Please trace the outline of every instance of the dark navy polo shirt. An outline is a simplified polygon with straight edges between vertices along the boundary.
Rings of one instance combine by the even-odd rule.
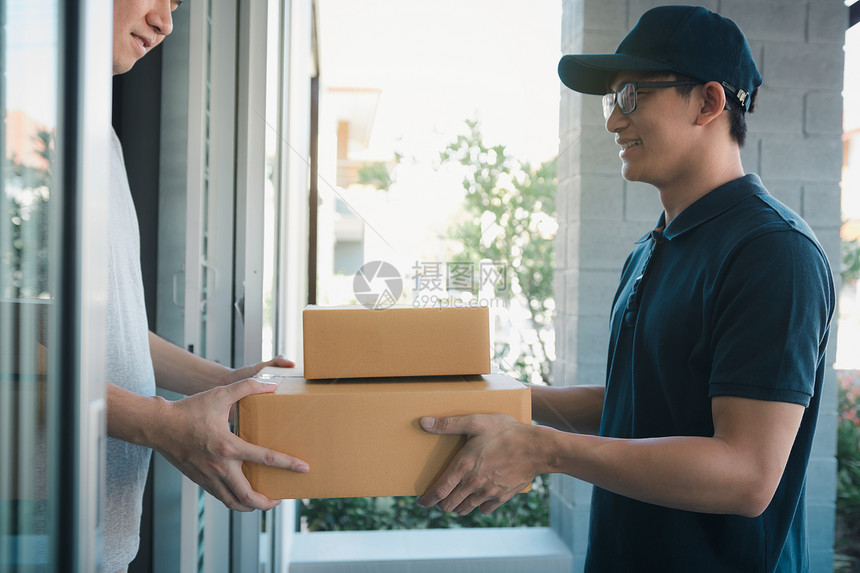
[[[825,369],[825,349],[835,302],[833,282],[828,261],[810,228],[799,216],[768,194],[757,175],[748,175],[713,190],[679,214],[663,231],[663,216],[655,229],[640,240],[626,262],[612,307],[605,401],[600,432],[604,437],[635,438],[713,435],[711,397],[732,396],[800,404],[807,408],[782,479],[769,508],[758,518],[707,514],[670,509],[637,501],[594,487],[587,571],[801,571],[808,567],[805,521],[804,485]]]

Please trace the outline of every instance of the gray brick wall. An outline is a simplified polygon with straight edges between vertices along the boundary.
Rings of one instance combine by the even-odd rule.
[[[844,58],[842,47],[848,12],[842,0],[709,0],[700,3],[733,19],[745,31],[764,79],[757,111],[748,118],[749,136],[741,155],[746,171],[759,173],[770,192],[802,215],[812,226],[834,265],[839,261],[842,89]],[[603,127],[599,98],[576,94],[561,86],[558,214],[560,226],[556,241],[557,359],[554,365],[556,385],[597,384],[604,380],[609,309],[621,268],[633,242],[653,226],[662,210],[654,189],[647,185],[622,181],[616,147]],[[812,571],[832,571],[835,479],[836,382],[832,370],[827,377],[808,480],[808,500]],[[610,53],[647,8],[670,3],[647,0],[563,0],[562,53]],[[568,476],[553,476],[551,483],[551,525],[574,551],[574,571],[582,571],[587,540],[591,486]],[[835,354],[835,321],[828,356],[831,365]]]

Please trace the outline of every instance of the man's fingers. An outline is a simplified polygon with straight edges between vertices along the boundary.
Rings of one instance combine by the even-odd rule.
[[[178,468],[188,477],[202,488],[209,494],[223,503],[228,509],[246,512],[253,511],[255,507],[251,507],[241,502],[234,494],[231,488],[225,483],[225,479],[220,474],[207,474],[202,472],[195,466],[189,466],[181,467],[177,465],[176,460],[168,458],[171,463]],[[241,473],[241,463],[236,460],[231,463],[238,465],[240,475]]]
[[[460,454],[457,455],[445,471],[434,483],[417,501],[418,505],[425,507],[430,507],[439,503],[443,510],[448,511],[457,505],[466,496],[461,494],[459,498],[453,497],[457,489],[463,491],[461,482],[467,471],[460,462]],[[457,503],[450,503],[448,502],[456,499]]]
[[[240,502],[229,487],[223,481],[219,480],[213,484],[205,483],[207,484],[198,483],[205,491],[223,503],[228,509],[245,512],[253,511],[254,508],[245,505]]]
[[[421,496],[417,499],[416,503],[420,506],[425,507],[430,507],[435,505],[447,497],[459,481],[459,477],[455,475],[450,475],[453,473],[449,469]]]
[[[309,464],[303,460],[288,455],[281,452],[246,442],[236,437],[234,444],[238,450],[238,458],[244,460],[268,466],[286,469],[299,473],[307,473],[309,470]]]
[[[483,489],[479,488],[477,484],[466,474],[445,498],[438,502],[438,506],[444,511],[448,512],[453,511],[463,515],[467,514],[482,502],[489,499]]]
[[[279,355],[272,359],[269,363],[270,365],[275,367],[294,368],[295,364],[294,362],[281,355]]]
[[[478,415],[470,415],[468,416],[440,417],[421,417],[420,422],[423,429],[429,433],[438,434],[470,434],[474,432],[478,424]]]
[[[221,471],[208,477],[195,470],[190,477],[208,493],[222,502],[227,508],[235,511],[248,512],[258,509],[268,510],[280,503],[254,491],[251,487],[241,468],[241,460],[233,459]]]
[[[456,505],[452,510],[462,516],[464,516],[483,503],[490,500],[482,491],[476,491],[465,497],[462,502]]]
[[[495,499],[491,499],[486,501],[479,506],[480,511],[485,514],[489,514],[490,513],[505,503],[510,497],[507,499],[499,498]]]
[[[242,398],[251,395],[274,392],[278,387],[277,383],[264,382],[253,378],[247,378],[220,388],[229,404],[237,402]]]
[[[490,513],[511,499],[519,489],[500,495],[477,491],[470,495],[453,510],[462,516],[468,514],[475,508],[479,508],[482,513],[486,514]]]
[[[231,494],[238,502],[240,506],[247,509],[236,509],[239,511],[250,511],[257,509],[266,511],[278,505],[281,501],[273,500],[257,492],[252,489],[249,482],[240,469],[238,471],[230,473],[224,477],[224,482]]]

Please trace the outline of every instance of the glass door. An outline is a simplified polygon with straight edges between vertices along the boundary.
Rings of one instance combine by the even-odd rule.
[[[109,139],[110,60],[98,55],[110,53],[110,5],[106,2],[91,2],[93,10],[58,0],[0,0],[0,108],[4,117],[0,129],[0,181],[0,571],[96,571],[101,570],[105,419],[103,364],[106,230],[94,222],[105,220]]]
[[[194,353],[229,366],[251,365],[280,352],[295,359],[299,354],[300,312],[306,300],[308,150],[312,0],[232,0],[225,2],[191,2],[175,13],[173,33],[162,46],[158,237],[157,333]],[[157,570],[178,562],[181,572],[278,571],[278,529],[286,519],[292,530],[291,503],[282,504],[279,512],[233,513],[181,475],[157,454],[154,459],[152,562]]]

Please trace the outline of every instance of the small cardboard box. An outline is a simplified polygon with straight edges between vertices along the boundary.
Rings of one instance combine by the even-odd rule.
[[[244,473],[255,490],[273,499],[422,495],[447,466],[466,440],[462,435],[431,435],[420,428],[420,417],[459,415],[478,413],[505,413],[529,424],[531,414],[530,391],[522,383],[502,374],[376,381],[362,380],[316,382],[305,380],[296,369],[266,368],[256,378],[279,383],[276,393],[244,397],[238,405],[238,435],[247,441],[295,456],[308,462],[311,470],[306,474],[244,462]]]
[[[309,379],[361,378],[487,374],[491,372],[491,349],[489,333],[489,312],[487,307],[466,307],[426,308],[394,307],[386,309],[370,309],[360,306],[334,307],[327,308],[310,306],[303,311],[304,376]]]

